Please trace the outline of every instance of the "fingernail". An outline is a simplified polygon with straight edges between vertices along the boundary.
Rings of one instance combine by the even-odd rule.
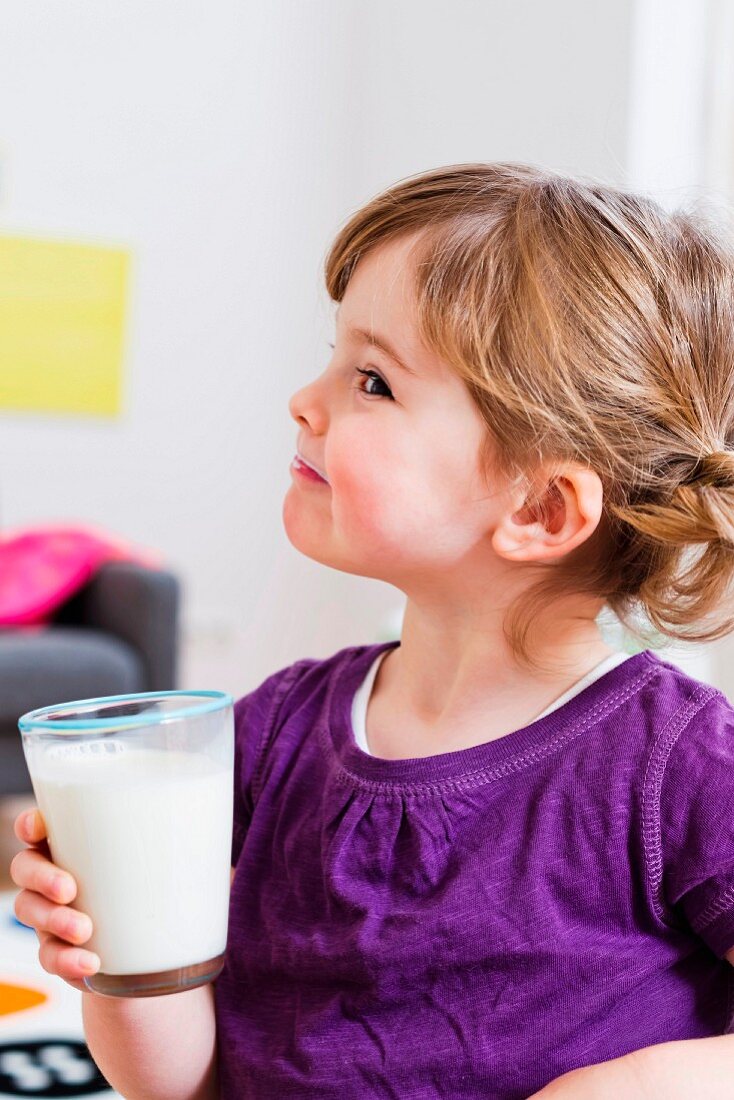
[[[65,930],[67,937],[80,938],[88,939],[90,937],[83,934],[87,931],[87,924],[81,917],[72,917],[66,921]]]
[[[87,952],[80,952],[78,956],[78,964],[80,969],[89,974],[95,973],[99,969],[101,961],[96,954]]]
[[[34,811],[29,811],[24,814],[22,820],[22,828],[25,834],[31,835],[32,833]]]
[[[66,876],[59,874],[54,877],[52,885],[52,891],[57,898],[62,900],[67,895],[68,891],[69,880]]]

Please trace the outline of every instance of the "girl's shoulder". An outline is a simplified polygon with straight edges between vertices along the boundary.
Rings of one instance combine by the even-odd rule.
[[[649,685],[652,689],[651,704],[661,709],[661,719],[654,724],[654,738],[649,761],[649,781],[657,788],[663,800],[668,797],[678,801],[695,792],[701,802],[711,801],[717,791],[726,790],[728,796],[734,797],[734,707],[722,690],[691,675],[669,662],[659,659],[660,674]]]
[[[271,674],[258,686],[237,700],[234,709],[236,738],[251,741],[271,741],[278,730],[290,719],[297,719],[297,726],[307,726],[313,722],[316,713],[329,706],[341,695],[348,695],[354,691],[379,652],[398,643],[382,642],[343,647],[327,657],[307,657],[282,667]]]
[[[382,649],[394,646],[397,642],[380,642],[360,644],[341,648],[327,657],[305,657],[280,668],[271,674],[257,687],[238,699],[235,705],[235,714],[248,710],[255,701],[260,707],[263,703],[272,704],[277,698],[282,704],[288,697],[293,701],[304,694],[334,689],[343,677],[353,670],[360,670],[364,665],[366,670]]]
[[[385,644],[378,643],[345,647],[324,658],[304,658],[276,670],[254,689],[236,701],[234,712],[235,822],[247,820],[263,785],[267,770],[288,769],[290,762],[322,720],[341,693],[348,692]]]
[[[647,715],[654,740],[654,754],[667,760],[676,744],[682,747],[704,739],[710,744],[717,737],[734,746],[734,707],[723,691],[711,683],[693,676],[674,663],[657,654],[645,651],[653,671],[639,697],[638,707]]]

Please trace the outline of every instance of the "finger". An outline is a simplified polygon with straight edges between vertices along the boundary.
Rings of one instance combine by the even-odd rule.
[[[26,849],[14,856],[10,866],[10,874],[13,881],[19,887],[37,892],[57,903],[68,905],[76,897],[77,891],[76,883],[72,876],[55,865],[41,853],[34,849]]]
[[[88,915],[68,907],[55,905],[36,893],[29,891],[22,891],[15,897],[14,910],[17,917],[21,922],[39,932],[48,932],[63,940],[76,945],[84,944],[91,938],[93,927],[91,919]]]
[[[70,986],[82,993],[89,993],[88,987],[84,984],[83,980],[77,980],[69,978],[63,978]],[[38,933],[39,943],[40,944],[51,938],[48,933]],[[39,951],[39,966],[40,964],[40,949]],[[59,977],[63,977],[60,974]]]
[[[68,981],[75,981],[80,982],[84,977],[96,972],[100,966],[100,961],[97,955],[86,950],[71,946],[48,933],[42,931],[39,935],[40,946],[38,955],[40,964],[48,973],[57,975]]]
[[[31,810],[19,814],[14,823],[15,834],[18,839],[29,844],[38,844],[47,837],[45,822],[39,810]]]

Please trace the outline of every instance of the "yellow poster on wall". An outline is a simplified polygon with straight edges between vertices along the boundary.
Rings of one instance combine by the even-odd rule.
[[[119,414],[121,404],[123,341],[129,253],[125,250],[93,245],[0,235],[0,411],[6,409],[111,416]]]

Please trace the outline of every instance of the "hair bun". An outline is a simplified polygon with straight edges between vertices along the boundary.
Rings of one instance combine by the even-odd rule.
[[[720,450],[708,453],[697,459],[688,475],[682,480],[681,485],[707,485],[716,488],[727,488],[734,487],[734,451]]]

